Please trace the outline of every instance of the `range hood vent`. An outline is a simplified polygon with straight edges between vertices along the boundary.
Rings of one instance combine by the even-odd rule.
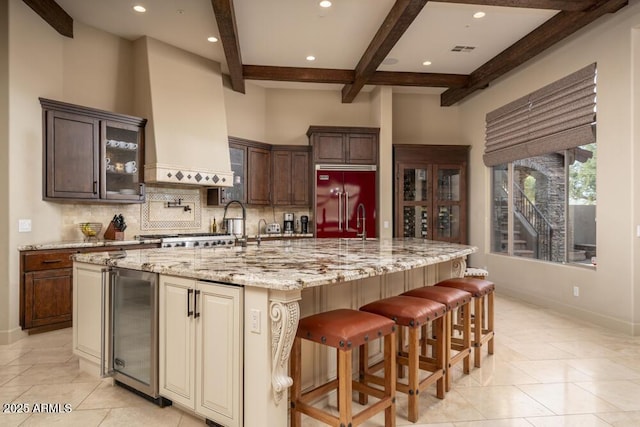
[[[146,183],[188,184],[212,187],[229,187],[233,185],[233,174],[230,165],[222,76],[220,64],[146,36],[134,41],[134,105],[135,113],[148,119],[146,130],[144,175]]]

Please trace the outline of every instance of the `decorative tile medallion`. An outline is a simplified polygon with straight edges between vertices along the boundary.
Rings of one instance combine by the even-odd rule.
[[[200,229],[201,225],[201,200],[199,188],[191,189],[183,189],[159,188],[147,186],[146,197],[146,202],[142,205],[141,214],[141,230],[184,229]],[[182,207],[167,207],[168,202],[177,202],[179,199]],[[190,208],[186,211],[184,207]]]

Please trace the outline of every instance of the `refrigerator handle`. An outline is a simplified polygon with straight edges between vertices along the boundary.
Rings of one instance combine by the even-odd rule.
[[[339,199],[339,204],[338,202],[339,208],[339,216],[338,220],[339,224],[339,231],[341,232],[343,231],[342,224],[343,209],[342,202],[342,192],[337,192]]]
[[[349,209],[349,193],[345,191],[345,206],[344,210],[345,214],[345,231],[349,233],[349,220],[350,216]]]

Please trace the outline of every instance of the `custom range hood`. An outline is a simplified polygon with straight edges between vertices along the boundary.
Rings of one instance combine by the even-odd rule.
[[[186,184],[213,187],[232,187],[233,179],[230,163],[222,78],[220,64],[149,37],[142,37],[134,42],[134,107],[137,115],[148,118],[145,134],[145,157],[144,174],[146,183]]]

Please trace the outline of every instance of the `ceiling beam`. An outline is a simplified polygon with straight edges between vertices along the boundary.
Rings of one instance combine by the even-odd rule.
[[[583,11],[592,6],[597,0],[437,0],[438,2],[447,3],[473,4],[481,6],[491,6],[514,7],[524,8],[561,10],[568,11]]]
[[[245,93],[245,85],[243,75],[242,61],[234,9],[232,0],[211,0],[212,5],[225,55],[230,75],[232,89],[237,92]]]
[[[67,14],[65,10],[61,7],[53,0],[22,0],[27,5],[59,33],[64,36],[71,38],[73,38],[73,20],[71,16]]]
[[[486,87],[491,82],[517,67],[607,13],[614,13],[628,4],[627,0],[601,0],[589,10],[582,12],[560,12],[540,26],[471,73],[468,85],[462,88],[449,89],[441,95],[441,106],[450,106],[455,104],[479,89]]]
[[[308,68],[269,66],[243,65],[243,73],[245,80],[260,80],[317,83],[350,84],[354,81],[355,74],[353,70]],[[468,83],[469,75],[430,73],[396,72],[376,71],[366,83],[373,85],[412,86],[459,88],[463,87]]]
[[[354,81],[354,70],[308,68],[269,66],[243,65],[243,71],[244,78],[248,80],[262,80],[281,81],[298,82],[348,84]]]
[[[400,72],[394,72],[376,71],[366,84],[377,85],[405,86],[434,87],[461,88],[468,84],[469,80],[469,76],[456,74],[430,73]]]
[[[353,83],[345,85],[342,90],[342,102],[347,103],[351,103],[362,88],[376,71],[378,67],[403,34],[420,12],[427,2],[427,0],[396,0],[395,3],[355,68],[355,74]]]

